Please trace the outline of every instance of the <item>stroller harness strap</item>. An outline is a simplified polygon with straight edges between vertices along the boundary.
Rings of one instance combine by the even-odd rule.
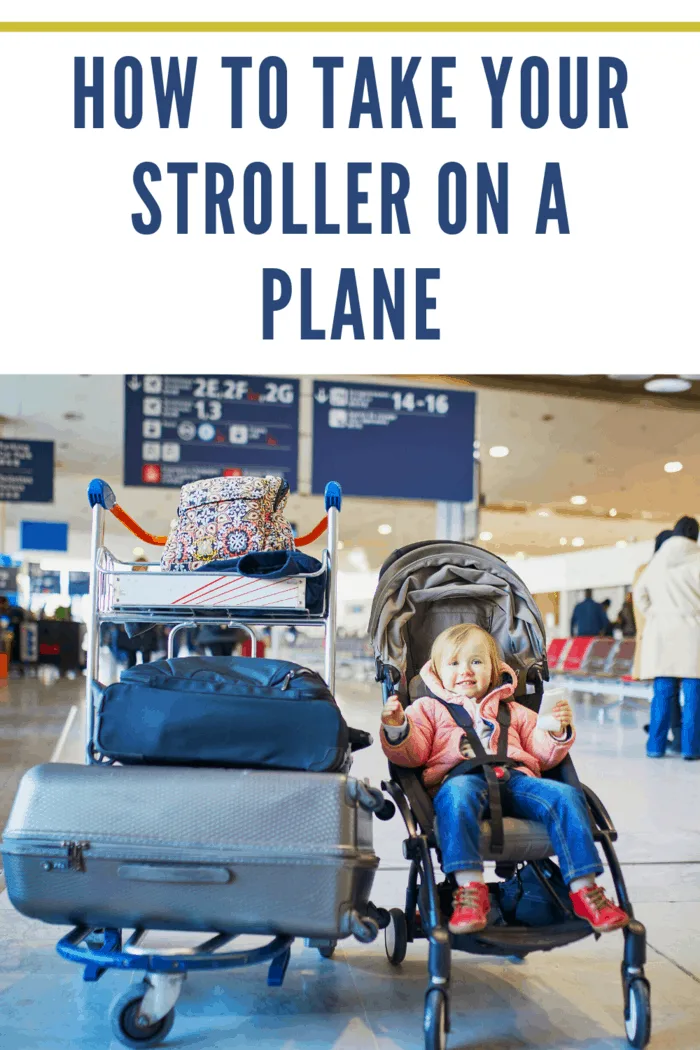
[[[443,782],[456,776],[466,775],[482,768],[487,783],[491,826],[491,837],[490,848],[493,853],[502,853],[504,848],[503,816],[500,783],[504,779],[505,770],[517,766],[517,762],[507,757],[508,737],[508,729],[511,719],[509,705],[503,701],[499,702],[497,720],[501,729],[495,756],[487,753],[474,727],[472,718],[464,708],[435,697],[438,702],[444,707],[458,726],[463,729],[467,740],[474,753],[475,757],[459,763],[446,776]]]

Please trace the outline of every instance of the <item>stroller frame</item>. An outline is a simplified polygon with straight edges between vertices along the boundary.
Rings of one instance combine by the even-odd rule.
[[[408,836],[404,843],[404,855],[410,864],[404,911],[391,909],[391,925],[386,934],[387,958],[396,967],[404,960],[407,943],[424,937],[429,943],[428,964],[429,982],[425,996],[424,1025],[426,1050],[444,1050],[446,1035],[450,1030],[449,991],[451,972],[451,952],[453,948],[471,953],[523,958],[532,951],[548,951],[591,935],[594,931],[578,919],[547,927],[493,926],[472,935],[452,936],[443,915],[431,850],[440,856],[432,825],[432,803],[416,771],[390,764],[391,779],[381,785],[393,800],[406,826]],[[631,918],[624,930],[624,948],[621,969],[626,1035],[631,1046],[640,1050],[648,1044],[651,1030],[650,986],[644,972],[646,960],[646,928],[635,917],[614,843],[618,836],[607,808],[591,789],[580,783],[569,755],[556,767],[542,775],[582,789],[588,807],[595,841],[601,845],[610,870],[619,904]],[[393,690],[396,671],[391,668],[384,670],[381,678],[385,703]],[[525,860],[560,907],[561,903],[547,882],[537,860]],[[496,874],[513,874],[519,862],[508,861],[496,866]]]
[[[565,916],[564,921],[545,926],[508,925],[491,925],[475,934],[454,936],[449,931],[445,914],[449,902],[441,899],[441,890],[451,894],[451,877],[438,887],[433,853],[440,865],[441,856],[435,832],[433,803],[420,778],[420,770],[389,763],[390,778],[381,785],[398,808],[407,830],[402,852],[410,863],[404,908],[390,909],[391,922],[385,930],[385,947],[389,963],[398,967],[405,957],[408,943],[420,939],[428,940],[428,980],[424,1005],[425,1050],[444,1050],[450,1026],[450,989],[452,950],[522,959],[532,951],[548,951],[591,935],[600,936],[560,900],[545,877],[543,865],[549,865],[551,853],[541,844],[530,850],[509,844],[506,830],[504,857],[491,853],[485,859],[496,860],[496,876],[509,879],[522,866],[529,865],[539,882]],[[370,623],[376,660],[376,680],[382,684],[383,703],[398,692],[407,705],[417,695],[408,687],[419,667],[412,636],[405,631],[422,600],[428,608],[430,587],[446,587],[448,565],[463,603],[473,580],[480,585],[483,573],[517,591],[517,599],[530,607],[515,626],[521,646],[509,662],[522,672],[521,686],[527,693],[519,698],[527,708],[538,711],[548,675],[542,620],[523,581],[501,559],[469,544],[443,541],[427,541],[397,550],[383,565]],[[614,844],[618,836],[611,817],[596,793],[580,782],[570,755],[542,775],[581,790],[587,805],[594,841],[600,845],[609,867],[618,901],[631,919],[623,930],[624,944],[621,966],[625,1031],[629,1044],[637,1050],[647,1046],[651,1032],[650,985],[644,970],[646,959],[646,929],[635,916]],[[509,631],[518,607],[511,596],[505,604],[492,586],[488,600],[501,602],[500,631]],[[389,619],[382,619],[384,603],[391,602]],[[400,615],[401,633],[393,626],[394,618]],[[456,607],[464,623],[465,604]]]
[[[220,933],[191,948],[161,950],[152,955],[142,943],[149,931],[138,928],[124,943],[122,930],[76,926],[56,944],[61,957],[83,966],[83,981],[97,982],[109,968],[133,971],[143,977],[112,1003],[110,1014],[113,1035],[126,1046],[144,1048],[160,1044],[174,1023],[174,1009],[188,971],[228,969],[268,962],[268,986],[281,986],[286,972],[294,937],[278,935],[265,945],[247,950],[225,950],[238,934]],[[104,545],[106,512],[117,503],[109,484],[96,478],[90,483],[88,494],[92,512],[90,587],[85,698],[85,763],[98,764],[108,761],[95,750],[95,690],[99,669],[100,624],[136,622],[173,625],[168,641],[168,657],[174,657],[176,634],[187,627],[215,624],[244,628],[252,641],[251,655],[255,655],[256,626],[311,624],[325,628],[325,679],[332,693],[335,686],[338,526],[343,494],[336,481],[326,484],[324,500],[328,524],[328,543],[321,571],[289,578],[303,580],[326,573],[323,612],[314,615],[307,609],[279,609],[249,606],[215,610],[194,607],[167,607],[161,603],[120,611],[114,607],[114,580],[121,572],[128,572],[138,563],[118,561]],[[367,915],[353,914],[350,922],[351,932],[359,941],[370,942],[389,921],[389,913],[368,903]],[[378,790],[361,783],[359,803],[382,819],[390,819],[395,807]],[[202,573],[163,572],[156,563],[140,565],[153,570],[153,577],[201,580]],[[306,946],[315,947],[323,958],[332,957],[337,941],[306,937]],[[370,745],[369,734],[359,734],[368,738],[357,742],[355,750]]]

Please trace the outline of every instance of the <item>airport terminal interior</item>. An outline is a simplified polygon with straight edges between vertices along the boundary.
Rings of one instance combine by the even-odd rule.
[[[612,1050],[650,1045],[655,1050],[698,1050],[700,1042],[700,760],[694,717],[699,673],[646,670],[638,583],[669,543],[691,544],[694,528],[657,540],[682,520],[700,520],[699,376],[207,376],[19,375],[0,378],[0,830],[7,825],[0,884],[0,1044],[6,1050],[158,1046],[180,1048],[308,1050]],[[45,860],[36,830],[31,847],[57,887],[72,886],[76,904],[63,923],[42,921],[18,910],[40,876],[23,877],[7,833],[25,818],[13,804],[23,775],[34,766],[82,765],[101,756],[90,736],[85,687],[94,679],[111,689],[126,670],[168,658],[252,656],[246,625],[255,625],[256,658],[291,661],[326,678],[348,726],[372,735],[371,745],[355,751],[348,775],[379,789],[394,777],[379,741],[383,693],[376,666],[389,664],[390,642],[379,642],[377,598],[418,550],[457,567],[452,576],[502,644],[526,621],[528,644],[504,652],[512,667],[526,649],[549,691],[569,702],[576,736],[571,753],[579,779],[603,802],[634,915],[631,926],[599,936],[577,934],[546,950],[487,952],[488,938],[453,938],[450,983],[432,977],[433,1008],[449,987],[448,1023],[428,1007],[427,904],[408,925],[417,935],[405,945],[407,883],[415,866],[400,805],[389,820],[370,819],[378,865],[369,895],[375,911],[366,937],[315,938],[298,929],[287,956],[216,968],[181,965],[170,1031],[113,1007],[136,981],[163,990],[168,957],[200,959],[199,945],[214,933],[149,929],[133,955],[155,961],[150,969],[98,964],[57,952],[55,945],[81,923],[81,879],[90,877],[90,843],[70,842],[66,861]],[[180,486],[207,478],[283,477],[290,487],[284,513],[301,550],[323,568],[316,577],[267,580],[269,605],[254,605],[240,557],[241,598],[198,600],[229,585],[204,567],[204,585],[158,571],[162,552],[182,561],[184,547],[162,544],[179,525]],[[687,683],[658,758],[649,734],[656,683],[677,678]],[[244,931],[229,947],[248,955],[281,932],[272,924],[269,937]],[[598,835],[604,892],[616,899],[615,873]],[[504,625],[492,611],[506,583],[516,611]],[[527,674],[515,693],[527,707],[539,693],[536,674]],[[160,788],[145,789],[140,804],[168,817]],[[184,762],[176,771],[185,792],[206,772]],[[157,785],[164,765],[119,765],[106,772],[146,771]],[[413,568],[390,598],[398,608],[417,578]],[[518,877],[493,862],[486,861],[487,883]],[[225,801],[212,796],[205,824],[215,828]],[[295,872],[279,863],[280,900]],[[217,881],[203,859],[192,879]],[[700,624],[700,571],[696,610],[683,621]],[[486,932],[510,921],[491,912]],[[107,951],[101,926],[91,946]],[[311,582],[324,592],[311,610]],[[121,876],[129,894],[144,884]],[[645,927],[645,958],[634,955]],[[126,624],[139,623],[144,633],[130,636]],[[631,982],[641,994],[624,1003]],[[595,628],[582,617],[595,608]]]

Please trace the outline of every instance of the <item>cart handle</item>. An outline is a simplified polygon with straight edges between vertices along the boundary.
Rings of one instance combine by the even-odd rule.
[[[152,534],[143,529],[117,502],[113,491],[107,483],[100,479],[93,479],[88,486],[88,500],[91,507],[99,505],[108,510],[134,535],[143,542],[156,546],[165,546],[169,537]],[[327,530],[328,520],[326,514],[309,533],[295,539],[295,544],[297,548],[309,545],[321,536]],[[340,510],[342,495],[340,487],[336,482],[329,482],[325,491],[325,503],[327,511],[332,506]]]

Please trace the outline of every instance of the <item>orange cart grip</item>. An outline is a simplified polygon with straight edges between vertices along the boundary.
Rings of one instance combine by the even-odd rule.
[[[324,516],[311,532],[295,539],[295,545],[297,548],[311,544],[325,532],[327,527],[327,517]]]
[[[133,534],[142,541],[152,545],[161,546],[165,546],[167,540],[167,536],[158,536],[149,533],[142,528],[116,503],[111,509],[111,513]]]
[[[134,535],[142,541],[155,546],[166,546],[167,536],[159,536],[149,533],[136,523],[132,517],[116,503],[111,509],[111,513]],[[308,534],[295,538],[295,544],[297,548],[311,544],[327,530],[327,519],[325,515],[314,528]]]

